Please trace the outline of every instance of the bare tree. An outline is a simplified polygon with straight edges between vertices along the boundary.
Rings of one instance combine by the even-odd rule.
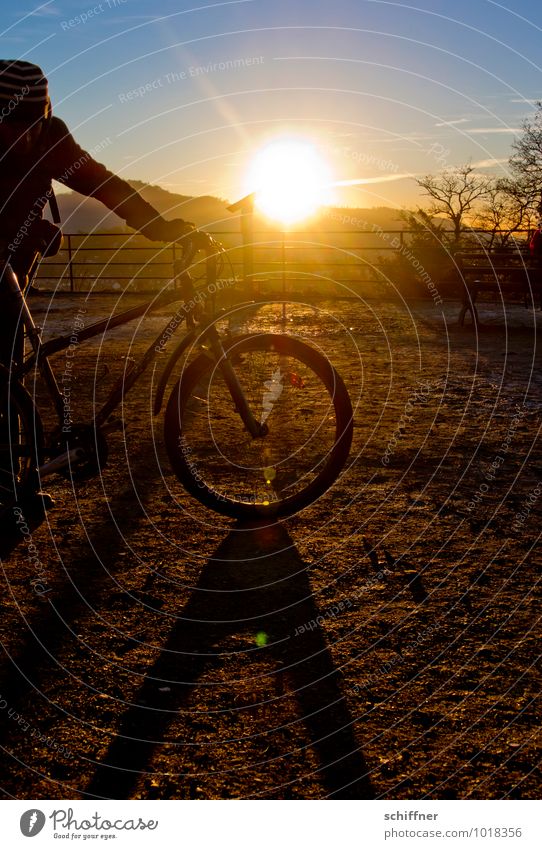
[[[412,236],[416,243],[420,245],[424,244],[432,246],[436,244],[442,245],[446,242],[447,226],[445,222],[440,218],[434,218],[430,212],[419,207],[415,210],[402,210],[399,214],[400,220],[404,221],[406,225],[406,229]]]
[[[524,182],[508,179],[499,179],[489,184],[485,202],[476,215],[473,221],[474,226],[490,233],[488,248],[490,251],[496,244],[503,247],[509,242],[511,236],[519,230],[532,228],[534,215],[531,199]]]
[[[488,178],[477,175],[472,164],[468,163],[457,168],[445,170],[437,175],[429,175],[417,180],[418,184],[433,201],[428,211],[430,215],[447,217],[452,223],[454,242],[458,242],[463,231],[468,217],[472,212],[477,201],[484,200],[488,195],[490,184]]]
[[[509,164],[513,174],[522,186],[529,203],[540,215],[542,211],[542,102],[537,101],[537,111],[532,119],[526,119],[523,123],[520,137],[516,139],[512,146],[514,152],[509,160]]]

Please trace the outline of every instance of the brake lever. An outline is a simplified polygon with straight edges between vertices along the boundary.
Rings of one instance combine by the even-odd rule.
[[[197,234],[205,235],[205,240],[192,237],[188,234],[176,243],[182,248],[182,257],[180,261],[185,270],[190,266],[196,255],[200,250],[204,251],[208,254],[213,251],[216,254],[225,252],[224,246],[209,234],[201,232]]]
[[[210,247],[214,249],[216,253],[220,254],[225,253],[226,253],[226,249],[224,245],[213,237],[209,237],[211,238]]]

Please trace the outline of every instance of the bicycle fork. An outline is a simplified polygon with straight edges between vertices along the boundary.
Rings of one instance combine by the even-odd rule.
[[[219,334],[215,327],[211,326],[207,335],[213,356],[229,390],[238,412],[247,430],[253,439],[264,437],[269,432],[266,423],[261,424],[254,416],[249,406],[244,392],[230,360],[224,350]]]

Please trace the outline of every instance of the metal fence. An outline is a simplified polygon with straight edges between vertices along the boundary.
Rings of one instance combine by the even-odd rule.
[[[213,235],[226,247],[226,262],[222,272],[223,278],[238,279],[255,290],[264,284],[286,292],[296,289],[332,292],[358,291],[369,285],[376,294],[388,285],[392,259],[399,255],[408,256],[413,234],[410,230],[387,230],[374,225],[369,230],[302,230],[284,233],[264,231],[253,233],[251,245],[243,245],[242,235],[234,231],[214,231]],[[57,291],[76,293],[129,291],[138,292],[161,291],[172,279],[175,260],[180,257],[179,249],[172,246],[158,246],[137,234],[115,233],[66,233],[61,251],[56,256],[42,260],[37,277],[39,289],[49,293]],[[489,235],[483,231],[470,231],[478,245]],[[516,240],[525,242],[526,234],[518,232]],[[250,258],[249,268],[247,273],[247,247]]]

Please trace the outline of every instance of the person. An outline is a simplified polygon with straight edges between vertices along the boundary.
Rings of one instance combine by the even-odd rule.
[[[61,240],[60,229],[43,218],[48,203],[54,214],[56,205],[52,186],[53,181],[82,194],[97,199],[123,219],[127,224],[153,241],[172,242],[195,232],[193,224],[182,219],[167,220],[126,182],[98,162],[76,142],[65,123],[52,113],[47,79],[39,66],[23,60],[0,60],[0,364],[9,370],[23,361],[24,339],[19,317],[20,305],[7,284],[10,267],[23,288],[37,250],[48,256],[59,251]]]
[[[536,229],[532,233],[529,243],[530,256],[532,260],[537,262],[537,264],[541,264],[542,256],[542,221],[538,221]]]

